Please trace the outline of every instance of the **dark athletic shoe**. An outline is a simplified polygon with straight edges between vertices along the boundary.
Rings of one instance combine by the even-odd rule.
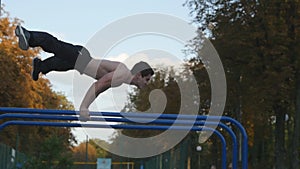
[[[32,74],[31,72],[32,78],[35,82],[36,81],[38,80],[40,72],[41,72],[40,68],[41,64],[41,60],[37,57],[35,57],[32,62]]]
[[[15,33],[16,35],[19,39],[19,47],[23,50],[28,50],[29,46],[29,45],[28,41],[30,37],[30,33],[24,28],[20,25],[17,25],[16,30],[15,28]]]

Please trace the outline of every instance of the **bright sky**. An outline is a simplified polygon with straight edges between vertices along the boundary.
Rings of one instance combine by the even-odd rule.
[[[125,17],[137,14],[148,13],[159,13],[171,15],[182,19],[188,22],[192,19],[189,15],[189,10],[183,6],[184,0],[117,0],[107,0],[103,1],[97,0],[73,1],[69,0],[46,0],[42,1],[38,0],[0,0],[5,6],[5,10],[9,12],[11,17],[20,19],[24,22],[22,25],[30,30],[40,30],[49,32],[60,39],[75,44],[79,44],[85,46],[94,35],[100,30],[111,23]],[[139,38],[129,40],[117,46],[112,50],[108,54],[111,59],[124,61],[129,55],[133,55],[140,51],[151,49],[159,49],[175,55],[184,56],[181,52],[182,46],[178,44],[169,42],[169,39],[159,40],[154,36],[144,36],[143,38]],[[54,90],[63,92],[73,102],[73,93],[74,71],[61,73],[50,73],[46,76],[53,85]],[[119,103],[116,99],[103,94],[98,98],[99,102],[96,110],[103,111],[120,111],[123,105]],[[96,131],[101,139],[105,139],[109,138],[112,132],[105,129]],[[83,141],[86,137],[86,133],[81,129],[75,129],[74,133],[79,141]],[[43,53],[41,58],[45,58],[52,55]],[[141,42],[152,42],[151,45]],[[90,78],[91,81],[87,81],[89,85],[93,82]],[[77,73],[75,77],[80,76]],[[83,93],[86,91],[83,88]],[[90,138],[95,136],[89,136]]]

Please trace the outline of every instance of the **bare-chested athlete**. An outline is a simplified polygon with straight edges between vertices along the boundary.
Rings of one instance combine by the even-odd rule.
[[[85,74],[97,80],[91,86],[88,90],[80,106],[80,120],[85,121],[89,119],[89,111],[88,109],[91,103],[95,100],[98,95],[111,87],[116,87],[122,85],[123,83],[137,86],[139,88],[145,87],[154,73],[153,69],[145,62],[137,62],[130,71],[124,63],[113,61],[95,59],[91,57],[88,50],[82,46],[70,44],[59,40],[53,36],[46,32],[29,31],[19,25],[15,29],[15,35],[19,38],[19,47],[24,50],[28,50],[29,47],[41,47],[46,52],[52,53],[55,55],[42,61],[42,60],[37,57],[33,59],[32,79],[37,81],[40,73],[45,74],[49,73],[51,71],[66,71],[74,69],[78,71],[82,74]]]

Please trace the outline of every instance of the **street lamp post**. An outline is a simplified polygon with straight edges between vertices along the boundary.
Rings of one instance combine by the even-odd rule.
[[[196,148],[196,150],[198,153],[198,168],[200,168],[200,163],[201,165],[200,160],[200,153],[202,149],[202,148],[199,144]]]

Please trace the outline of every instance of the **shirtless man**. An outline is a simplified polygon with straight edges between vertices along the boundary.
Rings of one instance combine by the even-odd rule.
[[[15,35],[19,38],[19,47],[24,50],[28,50],[29,47],[41,47],[46,52],[52,53],[55,55],[42,61],[42,60],[37,57],[33,59],[32,79],[37,81],[40,73],[45,74],[49,73],[51,71],[66,71],[74,69],[83,74],[85,74],[97,80],[91,86],[88,90],[80,106],[80,120],[85,121],[89,119],[89,111],[88,109],[91,103],[96,99],[98,95],[111,87],[116,87],[122,85],[123,83],[137,86],[140,89],[145,87],[154,73],[153,69],[145,62],[137,62],[130,71],[124,63],[113,61],[95,59],[91,57],[88,50],[82,46],[70,44],[59,40],[50,34],[45,32],[29,31],[19,25],[15,29]]]

